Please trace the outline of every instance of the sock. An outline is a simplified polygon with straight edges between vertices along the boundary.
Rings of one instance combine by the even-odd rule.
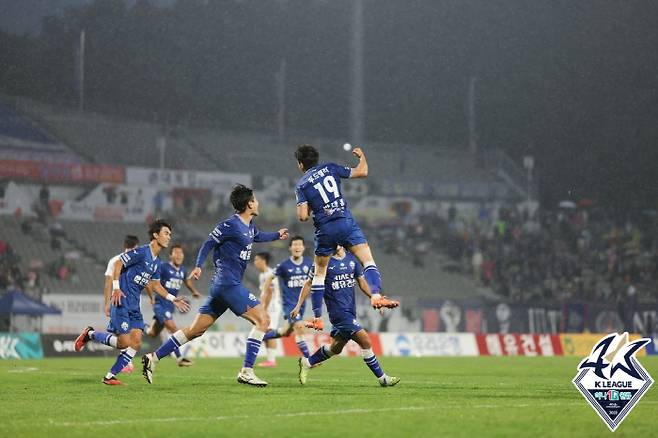
[[[176,347],[173,352],[173,353],[177,359],[180,359],[182,356],[178,347]]]
[[[96,342],[104,344],[112,347],[117,348],[117,337],[113,334],[106,332],[95,331],[91,331],[89,334],[90,339]]]
[[[249,334],[246,343],[246,348],[244,361],[243,368],[252,368],[255,362],[265,333],[253,327]]]
[[[363,359],[366,364],[377,378],[381,378],[384,374],[384,373],[372,349],[363,349],[362,352]]]
[[[130,363],[132,359],[136,354],[136,350],[131,347],[128,347],[119,354],[115,363],[111,368],[110,373],[114,376],[120,373],[123,368]]]
[[[305,358],[309,358],[310,352],[304,339],[304,335],[296,335],[295,338],[298,347],[300,351]]]
[[[163,343],[155,352],[154,357],[159,360],[167,356],[176,350],[182,345],[188,342],[188,340],[182,330],[178,330]]]
[[[364,275],[367,282],[370,287],[373,294],[380,294],[382,287],[382,282],[380,273],[373,260],[364,264]]]
[[[269,329],[265,334],[263,338],[263,341],[270,339],[274,339],[282,337],[278,330]]]
[[[317,318],[321,317],[322,313],[322,305],[325,287],[324,283],[326,277],[314,276],[312,281],[311,292],[311,300],[313,312],[315,317]]]
[[[270,362],[275,362],[276,360],[276,347],[272,347],[274,348],[268,348],[267,351],[267,360]]]
[[[328,346],[322,346],[311,356],[308,358],[308,362],[309,366],[313,366],[318,363],[322,362],[328,359],[334,355]]]

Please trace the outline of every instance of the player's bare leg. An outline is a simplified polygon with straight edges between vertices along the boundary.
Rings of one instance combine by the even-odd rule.
[[[246,384],[254,386],[263,387],[267,386],[267,382],[257,377],[253,371],[253,367],[261,345],[264,336],[270,324],[270,318],[263,304],[261,303],[252,308],[240,316],[250,321],[254,326],[247,337],[245,356],[243,366],[237,377],[237,381],[242,384]]]
[[[149,336],[154,338],[160,335],[164,327],[164,325],[154,318],[151,325],[146,333]]]
[[[143,376],[149,384],[153,383],[153,374],[158,361],[172,353],[175,349],[192,340],[202,335],[214,323],[217,318],[211,314],[197,314],[193,322],[190,326],[177,331],[172,334],[167,341],[160,346],[155,352],[145,354],[142,358]]]
[[[315,270],[311,285],[311,301],[314,318],[318,319],[321,313],[325,289],[325,280],[330,256],[316,255],[314,257]]]
[[[348,341],[340,337],[333,338],[330,346],[322,345],[310,358],[300,358],[298,362],[299,370],[298,378],[301,385],[305,385],[307,381],[309,370],[322,364],[322,362],[330,358],[335,355],[340,354]]]

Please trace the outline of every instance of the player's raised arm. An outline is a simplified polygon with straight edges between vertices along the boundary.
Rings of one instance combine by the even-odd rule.
[[[177,309],[183,313],[189,311],[190,307],[188,303],[181,297],[176,297],[168,292],[161,284],[158,277],[158,279],[153,279],[150,281],[148,286],[153,290],[159,295],[169,301],[173,302]]]
[[[289,232],[287,228],[283,228],[275,232],[262,232],[256,228],[254,235],[254,242],[269,242],[279,240],[286,240],[289,236]]]
[[[356,147],[352,152],[359,160],[359,162],[357,166],[351,170],[350,178],[363,178],[367,177],[368,173],[368,166],[365,155],[363,151],[360,147]]]

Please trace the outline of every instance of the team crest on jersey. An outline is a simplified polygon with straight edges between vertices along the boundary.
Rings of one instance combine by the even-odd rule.
[[[127,331],[129,327],[129,324],[125,321],[121,323],[121,327],[123,331]]]
[[[309,269],[309,267],[307,266],[303,266],[303,271],[306,275],[308,273]]]
[[[619,334],[613,333],[602,338],[592,349],[591,354],[578,365],[578,373],[572,382],[607,425],[611,431],[615,430],[650,387],[653,383],[653,379],[638,361],[635,356],[651,339],[643,338],[632,342],[628,341],[628,333]]]
[[[349,267],[352,269],[355,269],[355,263],[354,261],[350,261],[349,263]]]

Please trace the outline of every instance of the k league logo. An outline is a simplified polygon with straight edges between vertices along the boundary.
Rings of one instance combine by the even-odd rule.
[[[645,338],[629,342],[627,333],[620,334],[612,333],[601,339],[593,348],[589,356],[582,361],[578,367],[579,372],[573,380],[573,383],[608,426],[613,432],[633,408],[653,383],[653,380],[635,357],[636,353],[652,340]]]

